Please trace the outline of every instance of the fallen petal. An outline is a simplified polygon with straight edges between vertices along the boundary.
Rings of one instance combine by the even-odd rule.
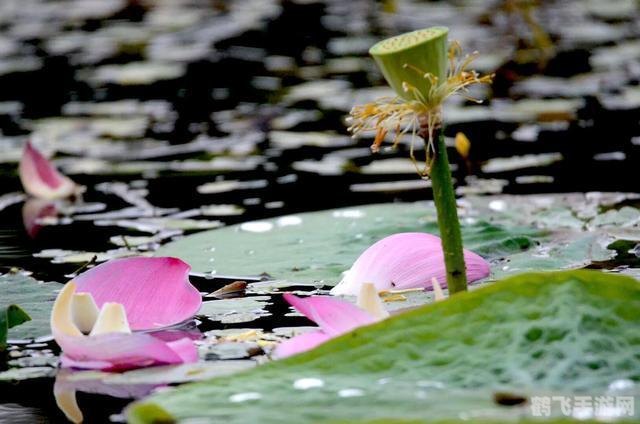
[[[283,358],[309,350],[331,339],[331,337],[322,331],[313,331],[311,332],[303,333],[279,344],[274,351],[273,356],[274,358],[279,359]]]
[[[344,300],[334,298],[327,296],[313,296],[301,298],[285,292],[284,296],[285,300],[301,313],[309,319],[315,322],[327,335],[332,337],[342,334],[360,326],[367,325],[377,321],[377,319],[356,306]]]
[[[425,233],[398,233],[378,241],[363,252],[350,269],[346,272],[342,281],[331,290],[332,295],[358,295],[362,283],[369,282],[374,283],[378,291],[397,289],[420,288],[432,288],[432,278],[436,278],[442,285],[446,287],[446,273],[440,237]],[[489,264],[480,256],[465,249],[464,254],[467,271],[467,278],[470,283],[488,276],[490,272]]]
[[[154,258],[136,257],[111,260],[83,273],[75,279],[79,292],[86,292],[91,294],[100,308],[107,302],[119,303],[124,306],[129,324],[132,330],[145,330],[171,326],[189,319],[195,315],[201,306],[202,300],[200,293],[189,281],[188,276],[191,267],[177,258],[165,257]]]
[[[154,337],[150,334],[142,333],[127,334],[123,333],[110,333],[93,336],[84,336],[80,337],[66,336],[57,337],[56,341],[62,349],[61,362],[64,367],[87,369],[96,369],[108,371],[118,371],[158,365],[166,365],[197,361],[197,350],[192,340],[188,339],[182,341],[167,343]]]
[[[19,175],[23,186],[26,192],[32,196],[44,199],[59,199],[69,197],[77,191],[78,187],[72,180],[58,172],[56,168],[29,142],[27,142],[23,151],[19,166]]]
[[[76,283],[72,280],[63,287],[54,303],[51,316],[51,328],[55,339],[62,350],[61,363],[63,367],[117,371],[149,366],[176,364],[197,361],[197,349],[190,337],[167,342],[147,333],[138,333],[114,332],[85,336],[74,323],[72,315]],[[117,331],[128,330],[124,327],[126,319],[122,306],[106,303],[96,321],[96,326],[102,331]],[[101,319],[105,324],[100,324]]]

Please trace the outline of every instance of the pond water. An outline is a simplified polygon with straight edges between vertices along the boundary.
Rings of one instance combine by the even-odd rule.
[[[366,49],[379,38],[426,26],[446,24],[465,50],[481,52],[476,69],[497,74],[493,86],[472,91],[486,102],[479,105],[461,98],[453,99],[445,110],[449,142],[461,131],[471,140],[471,155],[466,162],[450,148],[459,195],[475,195],[589,192],[638,192],[637,166],[640,153],[640,12],[634,2],[565,1],[544,3],[533,13],[551,44],[534,43],[522,13],[500,6],[501,2],[336,1],[242,0],[235,1],[5,0],[0,5],[0,272],[30,276],[39,281],[65,282],[88,261],[150,253],[175,238],[212,228],[288,214],[368,204],[431,199],[428,183],[418,179],[407,157],[408,144],[373,155],[369,149],[373,138],[350,139],[343,119],[353,105],[389,94]],[[37,340],[12,340],[4,369],[37,366],[40,374],[9,384],[0,381],[0,422],[65,422],[52,396],[57,349],[48,337]],[[241,317],[229,317],[229,310],[206,309],[196,323],[200,331],[220,337],[257,328],[267,333],[283,327],[306,326],[310,322],[289,313],[279,296],[266,296],[255,289],[248,297],[253,303],[227,307]],[[54,159],[61,171],[87,188],[80,201],[49,204],[25,198],[16,171],[24,141],[29,138]],[[78,391],[78,400],[88,423],[122,419],[121,410],[131,399]],[[206,359],[264,360],[260,347],[241,345],[224,350],[211,346]],[[618,258],[590,265],[608,269],[639,264],[631,242],[620,245]],[[202,273],[193,275],[192,282],[206,295],[235,280]],[[320,284],[287,287],[303,290],[327,288]],[[623,205],[638,206],[637,199],[623,199]]]

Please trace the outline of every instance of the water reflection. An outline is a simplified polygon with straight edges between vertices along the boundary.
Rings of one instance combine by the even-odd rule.
[[[35,198],[28,198],[25,202],[22,209],[22,214],[23,224],[27,234],[30,238],[35,239],[43,226],[43,221],[47,218],[55,217],[58,213],[58,209],[55,202],[50,200]]]
[[[84,421],[84,415],[77,399],[77,392],[109,396],[113,398],[132,400],[140,398],[147,395],[156,388],[165,386],[173,382],[177,375],[186,375],[190,372],[174,366],[161,366],[141,369],[123,373],[108,372],[93,370],[75,370],[71,368],[61,368],[56,375],[53,391],[55,401],[58,407],[71,422],[79,423]],[[194,340],[202,339],[202,333],[198,330],[193,320],[180,325],[150,332],[153,336],[166,342],[170,342],[187,338]]]
[[[165,385],[163,384],[112,384],[103,378],[109,375],[107,373],[92,371],[75,371],[68,369],[62,369],[57,373],[53,391],[56,403],[60,409],[71,422],[78,423],[84,421],[84,415],[77,401],[76,393],[81,392],[95,394],[107,395],[112,397],[126,399],[138,399],[150,393],[153,389]]]

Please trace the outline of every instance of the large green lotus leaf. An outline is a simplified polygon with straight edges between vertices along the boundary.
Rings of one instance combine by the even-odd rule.
[[[418,422],[467,421],[475,417],[489,422],[516,421],[534,414],[529,405],[510,408],[496,405],[492,399],[496,391],[532,396],[588,394],[605,394],[615,380],[640,381],[640,283],[629,277],[583,270],[548,273],[521,274],[435,304],[430,304],[334,339],[309,352],[261,366],[251,371],[181,387],[151,396],[130,408],[128,416],[132,423],[151,423],[156,418],[171,416],[179,421],[240,423],[249,422],[273,423],[290,422],[303,423],[405,420]],[[637,383],[630,395],[640,395]],[[554,408],[551,415],[562,415]]]
[[[265,273],[275,278],[303,283],[324,280],[328,285],[337,283],[341,275],[365,249],[376,241],[393,233],[411,231],[438,232],[435,210],[428,202],[407,204],[383,204],[307,213],[236,225],[216,230],[199,233],[167,244],[155,253],[160,256],[176,256],[188,262],[195,272],[234,276],[258,276]],[[497,256],[521,251],[530,247],[534,242],[534,237],[542,235],[540,231],[520,226],[507,229],[503,226],[475,220],[463,223],[462,231],[466,247],[484,255]]]
[[[56,296],[55,291],[61,287],[57,284],[53,283],[43,283],[37,281],[31,277],[19,274],[6,274],[0,276],[0,311],[12,304],[19,305],[31,318],[31,320],[13,328],[9,332],[9,338],[14,339],[18,339],[33,338],[46,335],[50,333],[50,329],[49,320],[52,306]]]

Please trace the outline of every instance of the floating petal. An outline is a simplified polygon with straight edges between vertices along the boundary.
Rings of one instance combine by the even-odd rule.
[[[327,296],[312,296],[303,298],[287,293],[284,296],[285,300],[301,313],[309,319],[313,321],[328,335],[333,337],[342,334],[360,326],[371,324],[377,320],[371,315],[349,302]]]
[[[348,332],[358,327],[374,323],[379,320],[365,311],[346,301],[326,296],[298,297],[287,292],[284,296],[286,301],[302,314],[320,326],[320,330],[302,334],[292,338],[278,345],[274,353],[275,358],[282,358],[309,350],[332,338]]]
[[[69,197],[77,191],[78,187],[72,180],[58,172],[56,168],[28,141],[25,146],[19,166],[19,175],[23,186],[26,192],[34,197],[51,200]]]
[[[87,336],[83,335],[73,321],[73,308],[76,283],[72,281],[65,285],[54,303],[51,319],[52,332],[56,341],[62,350],[61,363],[63,367],[117,371],[156,365],[178,364],[197,361],[197,350],[191,339],[187,338],[170,342],[166,342],[148,333],[126,333],[126,317],[121,305],[106,304],[97,319],[96,324],[103,322],[94,333],[102,331],[119,331]],[[113,322],[119,324],[114,327]]]
[[[386,290],[416,288],[432,288],[432,278],[436,278],[442,285],[446,287],[446,271],[440,237],[425,233],[398,233],[380,240],[365,250],[345,274],[341,282],[330,291],[332,295],[358,295],[362,283],[374,283],[378,291]],[[490,272],[489,264],[480,256],[465,249],[464,254],[467,271],[467,278],[470,283],[488,276]]]
[[[82,274],[75,279],[79,292],[91,293],[99,308],[109,301],[124,305],[131,330],[148,330],[175,325],[190,318],[198,312],[202,302],[201,294],[188,280],[190,266],[177,258],[165,257],[154,258],[137,257],[111,260]]]
[[[180,364],[186,362],[195,362],[197,355],[196,348],[191,339],[185,339],[189,344],[176,342],[166,343],[146,333],[136,333],[132,334],[120,333],[111,333],[94,336],[87,336],[77,337],[67,336],[57,337],[56,341],[62,349],[61,364],[66,367],[86,369],[98,369],[108,371],[118,371],[158,365]]]
[[[304,333],[278,344],[273,354],[274,358],[280,359],[312,349],[321,344],[331,339],[331,337],[322,331],[312,331],[310,332]]]

